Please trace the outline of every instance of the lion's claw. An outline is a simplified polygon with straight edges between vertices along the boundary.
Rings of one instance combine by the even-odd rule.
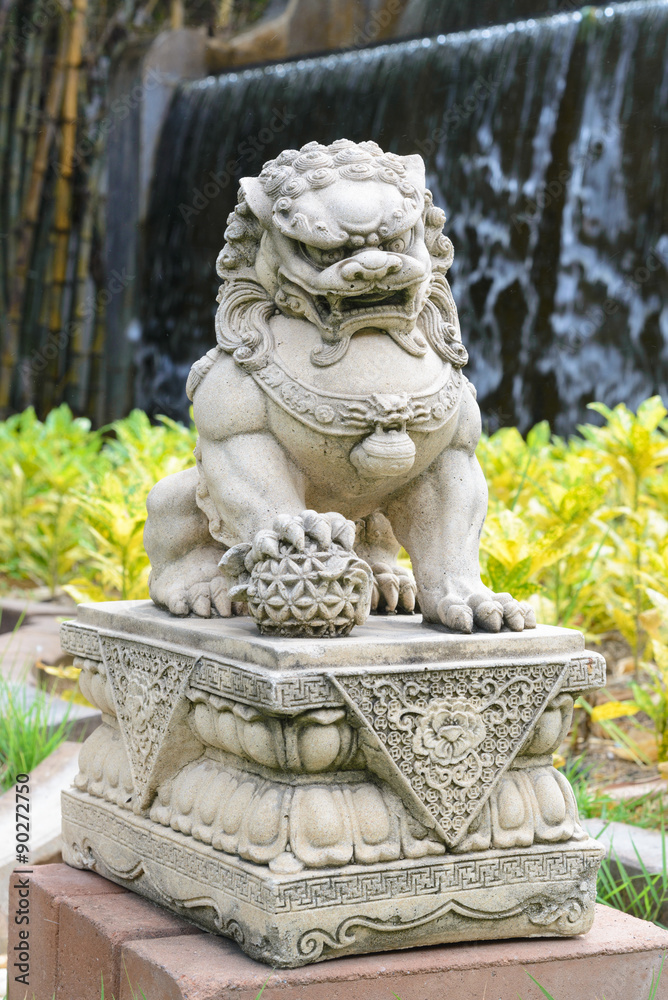
[[[192,550],[174,564],[157,573],[153,569],[149,578],[149,592],[152,599],[158,606],[165,608],[175,616],[184,617],[192,613],[200,617],[211,617],[212,613],[228,618],[233,612],[227,595],[228,583],[221,573],[218,567],[222,549],[213,545]]]
[[[167,607],[170,612],[176,616],[182,617],[188,615],[190,609],[184,591],[179,591],[178,593],[169,596],[167,600]]]
[[[210,584],[206,582],[202,582],[194,585],[188,590],[187,595],[188,603],[194,614],[200,617],[211,617],[211,601]]]
[[[512,631],[522,631],[526,626],[526,621],[522,607],[519,602],[508,593],[495,594],[496,600],[503,606],[503,620],[505,625]]]
[[[239,613],[238,609],[233,609],[231,601],[228,595],[228,583],[222,576],[213,578],[210,583],[211,599],[216,610],[221,617],[230,617],[235,613]]]
[[[472,607],[474,620],[475,624],[484,631],[495,632],[500,632],[504,619],[503,605],[497,600],[488,598],[486,595],[472,595],[468,600],[469,605]]]
[[[272,546],[274,540],[286,542],[298,551],[304,551],[307,539],[315,541],[321,550],[329,550],[333,541],[345,548],[351,548],[354,538],[354,525],[337,512],[319,513],[313,510],[306,510],[298,516],[288,515],[281,515],[275,518],[272,531],[261,532],[261,536],[268,547]],[[257,535],[253,543],[254,555],[258,540]],[[273,555],[268,550],[266,555]]]
[[[412,614],[415,611],[417,603],[417,588],[413,576],[405,571],[407,575],[399,574],[399,603],[404,612]]]
[[[531,629],[536,628],[536,618],[534,609],[526,602],[520,602],[520,606],[524,619],[524,629]]]
[[[230,617],[234,612],[228,594],[228,582],[220,574],[209,581],[202,581],[195,583],[188,587],[182,586],[178,589],[174,588],[167,598],[167,608],[173,614],[180,617],[185,617],[191,613],[203,618],[210,618],[214,613],[222,617]]]
[[[513,632],[536,627],[535,613],[528,603],[516,601],[509,593],[492,594],[494,593],[472,593],[464,601],[460,596],[450,593],[440,601],[437,607],[438,619],[447,627],[453,631],[468,634],[473,631],[474,626],[481,630],[495,633],[501,631],[503,625]]]
[[[439,618],[444,625],[454,631],[461,633],[468,634],[473,631],[473,612],[471,608],[468,604],[461,603],[457,597],[449,595],[440,601],[437,610]]]
[[[380,613],[392,613],[396,612],[410,614],[415,611],[417,589],[412,573],[398,565],[391,566],[381,562],[374,562],[370,564],[374,575],[371,610]]]

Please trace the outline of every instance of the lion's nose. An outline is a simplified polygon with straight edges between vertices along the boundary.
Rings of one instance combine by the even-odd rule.
[[[389,274],[398,272],[401,268],[401,261],[396,255],[376,250],[369,250],[356,255],[354,259],[344,264],[341,269],[341,274],[344,280],[379,280]]]

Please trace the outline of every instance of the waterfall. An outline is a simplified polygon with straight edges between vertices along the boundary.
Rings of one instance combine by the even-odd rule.
[[[451,279],[471,360],[467,372],[476,385],[487,428],[513,423],[524,429],[546,418],[560,434],[591,415],[585,405],[592,399],[634,405],[647,395],[668,390],[668,1],[645,0],[444,35],[231,73],[179,86],[161,137],[145,235],[143,340],[138,362],[137,401],[150,411],[185,417],[187,409],[183,386],[190,363],[211,347],[217,280],[214,265],[240,176],[258,173],[264,160],[316,138],[325,144],[343,136],[359,141],[370,138],[396,153],[422,152],[435,202],[447,212],[446,231],[456,247]]]

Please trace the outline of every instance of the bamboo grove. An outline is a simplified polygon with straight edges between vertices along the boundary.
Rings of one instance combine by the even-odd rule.
[[[216,0],[0,0],[0,416],[32,404],[42,416],[64,401],[76,412],[100,423],[105,415],[105,314],[107,278],[105,272],[105,137],[102,125],[108,112],[108,87],[111,67],[129,44],[149,42],[160,29],[191,25],[211,32],[235,15],[243,20],[248,3]]]

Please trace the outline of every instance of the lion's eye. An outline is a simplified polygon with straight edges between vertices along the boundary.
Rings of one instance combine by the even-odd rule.
[[[409,243],[409,236],[398,236],[387,241],[383,244],[382,248],[387,251],[399,253],[402,253],[406,250]]]
[[[324,263],[328,265],[336,263],[344,258],[348,252],[345,247],[339,247],[321,251],[321,258]]]
[[[327,267],[338,262],[348,255],[349,251],[344,246],[332,248],[322,249],[301,243],[301,247],[304,254],[311,262],[320,267]]]

